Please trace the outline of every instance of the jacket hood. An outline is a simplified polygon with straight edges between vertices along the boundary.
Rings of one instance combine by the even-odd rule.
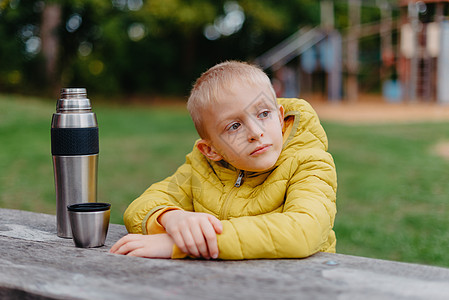
[[[304,132],[306,128],[310,128],[309,124],[304,124],[301,122],[303,114],[316,114],[311,107],[305,100],[294,98],[278,98],[278,103],[284,107],[283,147],[282,151],[275,165],[271,168],[261,172],[252,172],[244,171],[246,177],[256,177],[260,175],[262,182],[270,172],[276,168],[281,164],[289,157],[290,157],[302,147],[308,142],[300,135],[307,134],[311,134],[317,137],[321,143],[320,147],[327,151],[327,138],[323,131],[319,132]],[[236,180],[240,170],[223,160],[218,162],[209,159],[202,155],[195,145],[194,150],[190,159],[198,160],[199,164],[193,164],[200,168],[204,168],[204,172],[211,171],[206,166],[210,167],[218,177],[224,180],[228,179],[232,180]],[[319,123],[318,118],[314,118]],[[322,127],[318,124],[314,124],[320,127]]]
[[[299,150],[303,148],[316,147],[327,151],[328,147],[328,142],[327,137],[320,123],[318,116],[309,103],[302,99],[290,98],[279,98],[278,100],[279,104],[283,106],[285,111],[284,118],[284,126],[283,130],[284,138],[284,142],[283,149],[277,162],[276,165],[278,165],[285,161],[285,159],[294,155]],[[308,124],[312,122],[315,124]]]

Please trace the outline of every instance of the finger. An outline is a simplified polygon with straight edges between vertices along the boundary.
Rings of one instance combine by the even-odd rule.
[[[219,220],[215,217],[209,214],[208,219],[214,228],[214,229],[217,234],[221,234],[223,230],[223,226],[220,220]]]
[[[217,258],[219,253],[217,241],[216,233],[213,227],[208,221],[207,225],[203,227],[203,235],[206,242],[206,245],[208,250],[209,256],[213,258]]]
[[[191,232],[190,229],[186,228],[186,229],[182,231],[182,238],[184,242],[187,251],[185,252],[196,257],[199,257],[200,255]]]
[[[177,232],[170,235],[172,238],[177,247],[184,253],[189,253],[187,248],[184,242],[184,240],[180,232]]]
[[[139,248],[137,249],[136,249],[127,253],[126,255],[128,256],[141,257],[151,257],[147,255],[146,256],[145,249],[143,248]]]
[[[118,254],[126,255],[130,252],[134,251],[136,249],[144,247],[141,241],[130,241],[120,247],[115,253]]]
[[[113,245],[109,251],[109,252],[114,253],[123,245],[129,241],[131,237],[131,235],[129,234],[124,236],[120,239]]]
[[[140,247],[135,244],[137,243],[129,242],[131,243],[127,243],[121,246],[115,253],[116,254],[126,255],[130,252],[136,249],[137,248],[139,248]]]
[[[110,249],[109,252],[112,253],[116,253],[117,249],[119,249],[122,244],[122,239],[118,240]]]
[[[192,236],[194,240],[196,246],[201,256],[208,259],[210,258],[209,250],[207,244],[204,233],[205,233],[205,230],[212,231],[215,235],[215,233],[210,223],[205,219],[199,221],[201,222],[196,226],[191,229]]]

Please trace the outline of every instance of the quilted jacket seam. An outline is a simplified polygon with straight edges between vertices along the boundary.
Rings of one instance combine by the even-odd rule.
[[[278,252],[279,254],[279,252],[274,242],[273,235],[264,217],[263,222],[265,226],[267,231],[269,232],[270,236],[270,240],[273,248],[276,254],[275,258],[276,257],[279,257]]]
[[[230,221],[231,226],[232,226],[234,231],[236,234],[237,238],[239,242],[239,245],[241,256],[239,257],[243,258],[245,257],[243,249],[243,245],[242,240],[240,237],[239,233],[236,229],[233,223],[231,222]]]

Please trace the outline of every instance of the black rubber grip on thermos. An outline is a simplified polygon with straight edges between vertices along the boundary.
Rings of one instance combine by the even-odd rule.
[[[71,155],[90,155],[99,153],[99,148],[98,127],[94,127],[90,128],[51,128],[51,145],[52,155],[70,156]]]

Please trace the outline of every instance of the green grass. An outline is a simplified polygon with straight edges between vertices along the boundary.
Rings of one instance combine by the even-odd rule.
[[[338,240],[337,249],[339,253],[443,266],[449,267],[449,257],[446,253],[449,239],[449,162],[435,155],[431,150],[437,142],[449,141],[449,123],[424,123],[393,125],[346,125],[324,122],[324,126],[329,138],[330,150],[336,162],[339,186],[337,198],[338,212],[335,227]],[[111,222],[122,223],[122,214],[131,201],[141,194],[152,183],[158,181],[173,173],[184,160],[185,154],[189,152],[197,135],[186,111],[180,108],[127,107],[97,103],[93,99],[93,105],[100,127],[100,148],[98,200],[112,203]],[[53,174],[50,149],[50,127],[51,117],[55,109],[55,100],[47,100],[0,95],[0,207],[20,209],[55,214],[55,200]]]
[[[324,124],[330,141],[330,150],[336,162],[339,186],[337,198],[338,204],[338,213],[335,227],[338,238],[338,252],[357,255],[380,258],[445,266],[449,266],[449,257],[447,253],[447,244],[449,240],[449,162],[434,154],[433,147],[439,142],[449,141],[449,123],[418,123],[420,124],[353,126],[331,124]]]

